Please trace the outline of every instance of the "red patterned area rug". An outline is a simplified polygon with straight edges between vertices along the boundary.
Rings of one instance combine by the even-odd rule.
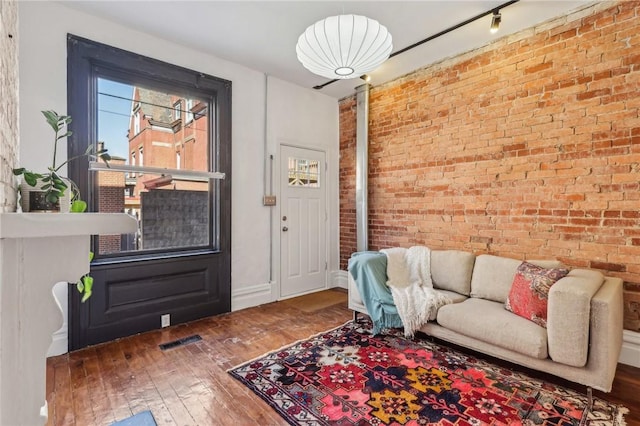
[[[242,382],[268,403],[291,425],[484,425],[517,424],[528,425],[624,425],[623,415],[628,409],[595,397],[593,410],[587,413],[587,396],[570,389],[548,383],[425,340],[407,340],[400,332],[392,331],[385,335],[373,337],[370,333],[370,322],[349,323],[266,355],[229,370],[231,375]]]

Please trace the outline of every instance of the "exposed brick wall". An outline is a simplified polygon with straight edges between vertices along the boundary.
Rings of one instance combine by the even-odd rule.
[[[17,164],[19,146],[18,123],[18,43],[17,39],[18,23],[17,3],[11,0],[6,1],[2,0],[0,4],[0,27],[2,31],[0,35],[0,74],[2,78],[0,82],[0,101],[2,105],[0,109],[0,212],[11,212],[16,210],[16,192],[12,170]]]
[[[614,6],[599,4],[503,39],[479,49],[419,70],[404,77],[372,89],[370,101],[369,248],[422,244],[435,248],[459,249],[524,259],[556,258],[571,266],[597,269],[625,280],[625,327],[640,330],[640,90],[640,2],[621,2]],[[354,179],[355,133],[354,97],[341,100],[341,179]],[[355,246],[352,234],[355,217],[353,183],[341,182],[341,266]]]

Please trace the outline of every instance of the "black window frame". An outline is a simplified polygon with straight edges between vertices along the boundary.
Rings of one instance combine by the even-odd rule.
[[[98,238],[93,238],[92,249],[96,255],[95,264],[185,256],[202,253],[226,252],[230,256],[231,240],[231,82],[226,80],[80,37],[68,33],[67,37],[68,53],[68,114],[74,118],[71,127],[73,133],[68,139],[68,158],[84,153],[89,144],[97,145],[97,90],[98,78],[105,78],[127,84],[143,86],[200,99],[207,99],[214,107],[209,117],[209,128],[216,142],[210,147],[209,160],[210,169],[225,174],[225,179],[210,181],[210,194],[218,194],[210,202],[210,227],[209,246],[146,250],[139,252],[124,252],[105,255],[98,255]],[[94,211],[97,206],[96,185],[93,173],[88,171],[88,159],[83,157],[68,164],[68,175],[78,186],[82,198],[86,200]]]

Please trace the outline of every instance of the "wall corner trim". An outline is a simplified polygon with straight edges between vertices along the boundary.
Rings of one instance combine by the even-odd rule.
[[[241,288],[236,290],[232,290],[232,298],[231,302],[232,306],[231,312],[271,302],[271,293],[273,282],[269,282]]]
[[[619,360],[620,363],[640,368],[640,333],[635,331],[627,330],[623,330],[623,341],[622,348]]]
[[[337,270],[335,271],[331,271],[330,276],[331,282],[331,286],[341,288],[348,289],[348,272],[341,270]]]

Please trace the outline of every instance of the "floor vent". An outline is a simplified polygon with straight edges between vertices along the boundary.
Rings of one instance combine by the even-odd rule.
[[[202,340],[201,336],[197,335],[191,335],[193,336],[189,336],[167,343],[160,344],[159,346],[161,350],[165,350],[173,348]]]

